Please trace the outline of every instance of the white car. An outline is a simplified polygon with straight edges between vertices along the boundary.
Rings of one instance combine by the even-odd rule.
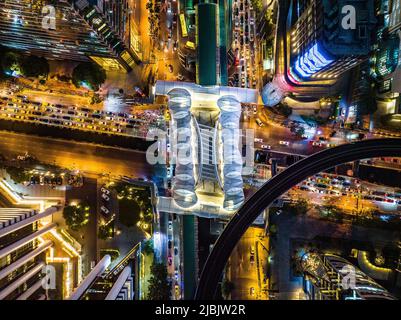
[[[290,143],[287,141],[279,141],[279,144],[282,145],[289,146]]]
[[[109,201],[110,200],[109,196],[104,193],[103,192],[101,197],[106,201]]]
[[[261,148],[264,149],[270,150],[271,148],[271,146],[269,145],[261,145]]]
[[[255,143],[263,143],[264,142],[263,139],[259,138],[256,138],[254,139]]]
[[[172,221],[169,221],[168,225],[168,229],[171,231],[173,228],[173,226]]]
[[[102,212],[106,214],[106,215],[109,214],[110,211],[104,206],[103,206],[100,208]]]
[[[110,193],[110,191],[104,187],[102,187],[101,190],[101,192],[107,195],[111,194]]]

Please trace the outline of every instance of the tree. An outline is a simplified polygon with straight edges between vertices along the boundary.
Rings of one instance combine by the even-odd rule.
[[[146,240],[148,241],[144,241],[143,244],[142,252],[146,254],[146,255],[150,255],[153,254],[154,247],[153,246],[153,241],[151,240]]]
[[[9,52],[5,52],[1,58],[1,66],[3,70],[7,75],[11,75],[13,72],[20,73],[21,73],[21,63],[22,59],[20,55],[14,52],[7,51]]]
[[[19,168],[11,166],[10,166],[5,167],[5,168],[11,179],[17,184],[23,183],[27,181],[29,181],[30,176],[29,175],[25,170],[24,168]]]
[[[290,131],[298,137],[301,138],[304,136],[305,132],[305,128],[300,126],[292,125],[290,129]]]
[[[47,77],[47,76],[49,72],[49,65],[48,60],[43,57],[39,57],[32,55],[31,55],[23,59],[21,67],[22,74],[28,77]]]
[[[149,284],[148,291],[149,289],[148,296],[148,300],[170,300],[170,292],[171,288],[169,283],[167,280],[168,275],[167,272],[167,266],[162,263],[153,263],[151,267],[151,278],[148,280]]]
[[[97,91],[101,85],[105,82],[106,78],[106,73],[104,69],[98,65],[92,62],[85,62],[81,63],[74,68],[72,75],[72,80],[75,86],[78,87],[82,86],[86,86],[95,91]]]
[[[89,219],[89,206],[88,206],[84,204],[79,204],[77,205],[72,205],[64,207],[63,214],[63,219],[64,217],[66,223],[71,230],[76,231],[77,231],[88,223]]]
[[[123,224],[128,227],[131,227],[137,224],[137,223],[140,219],[140,215],[141,209],[139,205],[136,200],[125,198],[119,200],[118,204],[119,208],[119,221]]]
[[[228,297],[234,289],[235,288],[234,283],[226,279],[225,279],[222,284],[221,290],[222,292],[223,297],[228,298]]]
[[[283,103],[279,103],[277,107],[277,111],[283,115],[283,116],[288,117],[292,114],[292,108],[287,105],[288,104]]]
[[[98,233],[98,238],[102,240],[106,240],[113,237],[113,227],[114,227],[113,223],[109,223],[107,224],[106,224],[99,226]]]
[[[309,209],[309,205],[308,201],[304,199],[300,199],[294,203],[289,204],[287,209],[292,213],[296,214],[297,215],[306,215]]]

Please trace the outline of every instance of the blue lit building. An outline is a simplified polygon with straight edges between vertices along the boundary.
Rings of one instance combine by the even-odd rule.
[[[374,5],[374,0],[355,0],[351,1],[339,0],[335,1],[329,0],[311,0],[309,3],[295,9],[297,11],[292,15],[296,17],[291,30],[291,74],[300,81],[321,80],[333,80],[368,58],[371,48],[376,23]],[[354,6],[356,13],[356,29],[343,29],[342,24],[343,18],[347,15],[342,13],[343,8],[348,5]]]

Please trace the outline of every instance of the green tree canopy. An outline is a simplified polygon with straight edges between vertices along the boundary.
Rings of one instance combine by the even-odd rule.
[[[22,60],[21,56],[17,53],[9,51],[6,51],[1,57],[1,66],[3,70],[6,74],[10,74],[14,71],[18,73],[22,72],[21,71],[21,66]]]
[[[167,266],[162,263],[153,263],[151,267],[151,278],[148,280],[149,284],[148,300],[170,300],[170,293],[171,287],[167,280]]]
[[[89,208],[87,205],[83,204],[79,204],[75,206],[72,206],[72,205],[64,207],[63,214],[63,219],[64,217],[66,223],[70,229],[76,231],[87,224],[89,220]]]
[[[76,66],[73,71],[72,76],[72,80],[75,86],[79,87],[85,85],[93,90],[97,91],[101,85],[105,82],[106,78],[106,73],[104,69],[98,65],[92,62],[83,62]]]
[[[293,203],[289,204],[287,209],[288,209],[289,212],[298,215],[304,215],[308,212],[309,208],[309,204],[307,200],[303,199],[301,199]]]
[[[39,57],[32,55],[31,55],[23,59],[21,67],[22,74],[28,77],[45,77],[48,75],[49,71],[49,64],[47,60],[43,57]]]
[[[223,297],[227,298],[231,293],[234,289],[235,287],[234,283],[230,281],[225,279],[222,284],[221,289]]]
[[[119,200],[118,204],[119,208],[119,221],[123,224],[128,227],[131,227],[135,225],[140,219],[140,215],[141,209],[139,205],[136,200],[132,199],[124,198]]]

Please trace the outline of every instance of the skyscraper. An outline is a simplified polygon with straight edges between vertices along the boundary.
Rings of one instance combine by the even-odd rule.
[[[2,45],[29,53],[57,60],[68,59],[78,61],[87,61],[91,59],[100,64],[106,69],[113,69],[130,70],[140,59],[137,53],[132,50],[130,44],[130,38],[126,36],[130,30],[123,21],[126,21],[125,17],[126,11],[117,10],[120,6],[110,8],[104,5],[102,1],[86,0],[66,0],[56,1],[50,5],[43,1],[17,0],[0,0],[0,41]],[[104,12],[110,13],[105,17]]]
[[[374,14],[373,0],[336,1],[328,0],[312,0],[299,11],[291,30],[291,72],[295,79],[303,81],[322,79],[335,79],[343,73],[354,67],[366,59],[371,49],[372,34],[376,21]],[[355,25],[351,22],[355,18]]]
[[[32,297],[39,299],[45,298],[42,285],[43,271],[46,265],[46,253],[53,245],[52,240],[42,240],[41,237],[57,227],[52,221],[41,222],[48,220],[57,209],[55,207],[51,207],[40,213],[31,209],[11,208],[0,208],[0,300],[25,300]]]

